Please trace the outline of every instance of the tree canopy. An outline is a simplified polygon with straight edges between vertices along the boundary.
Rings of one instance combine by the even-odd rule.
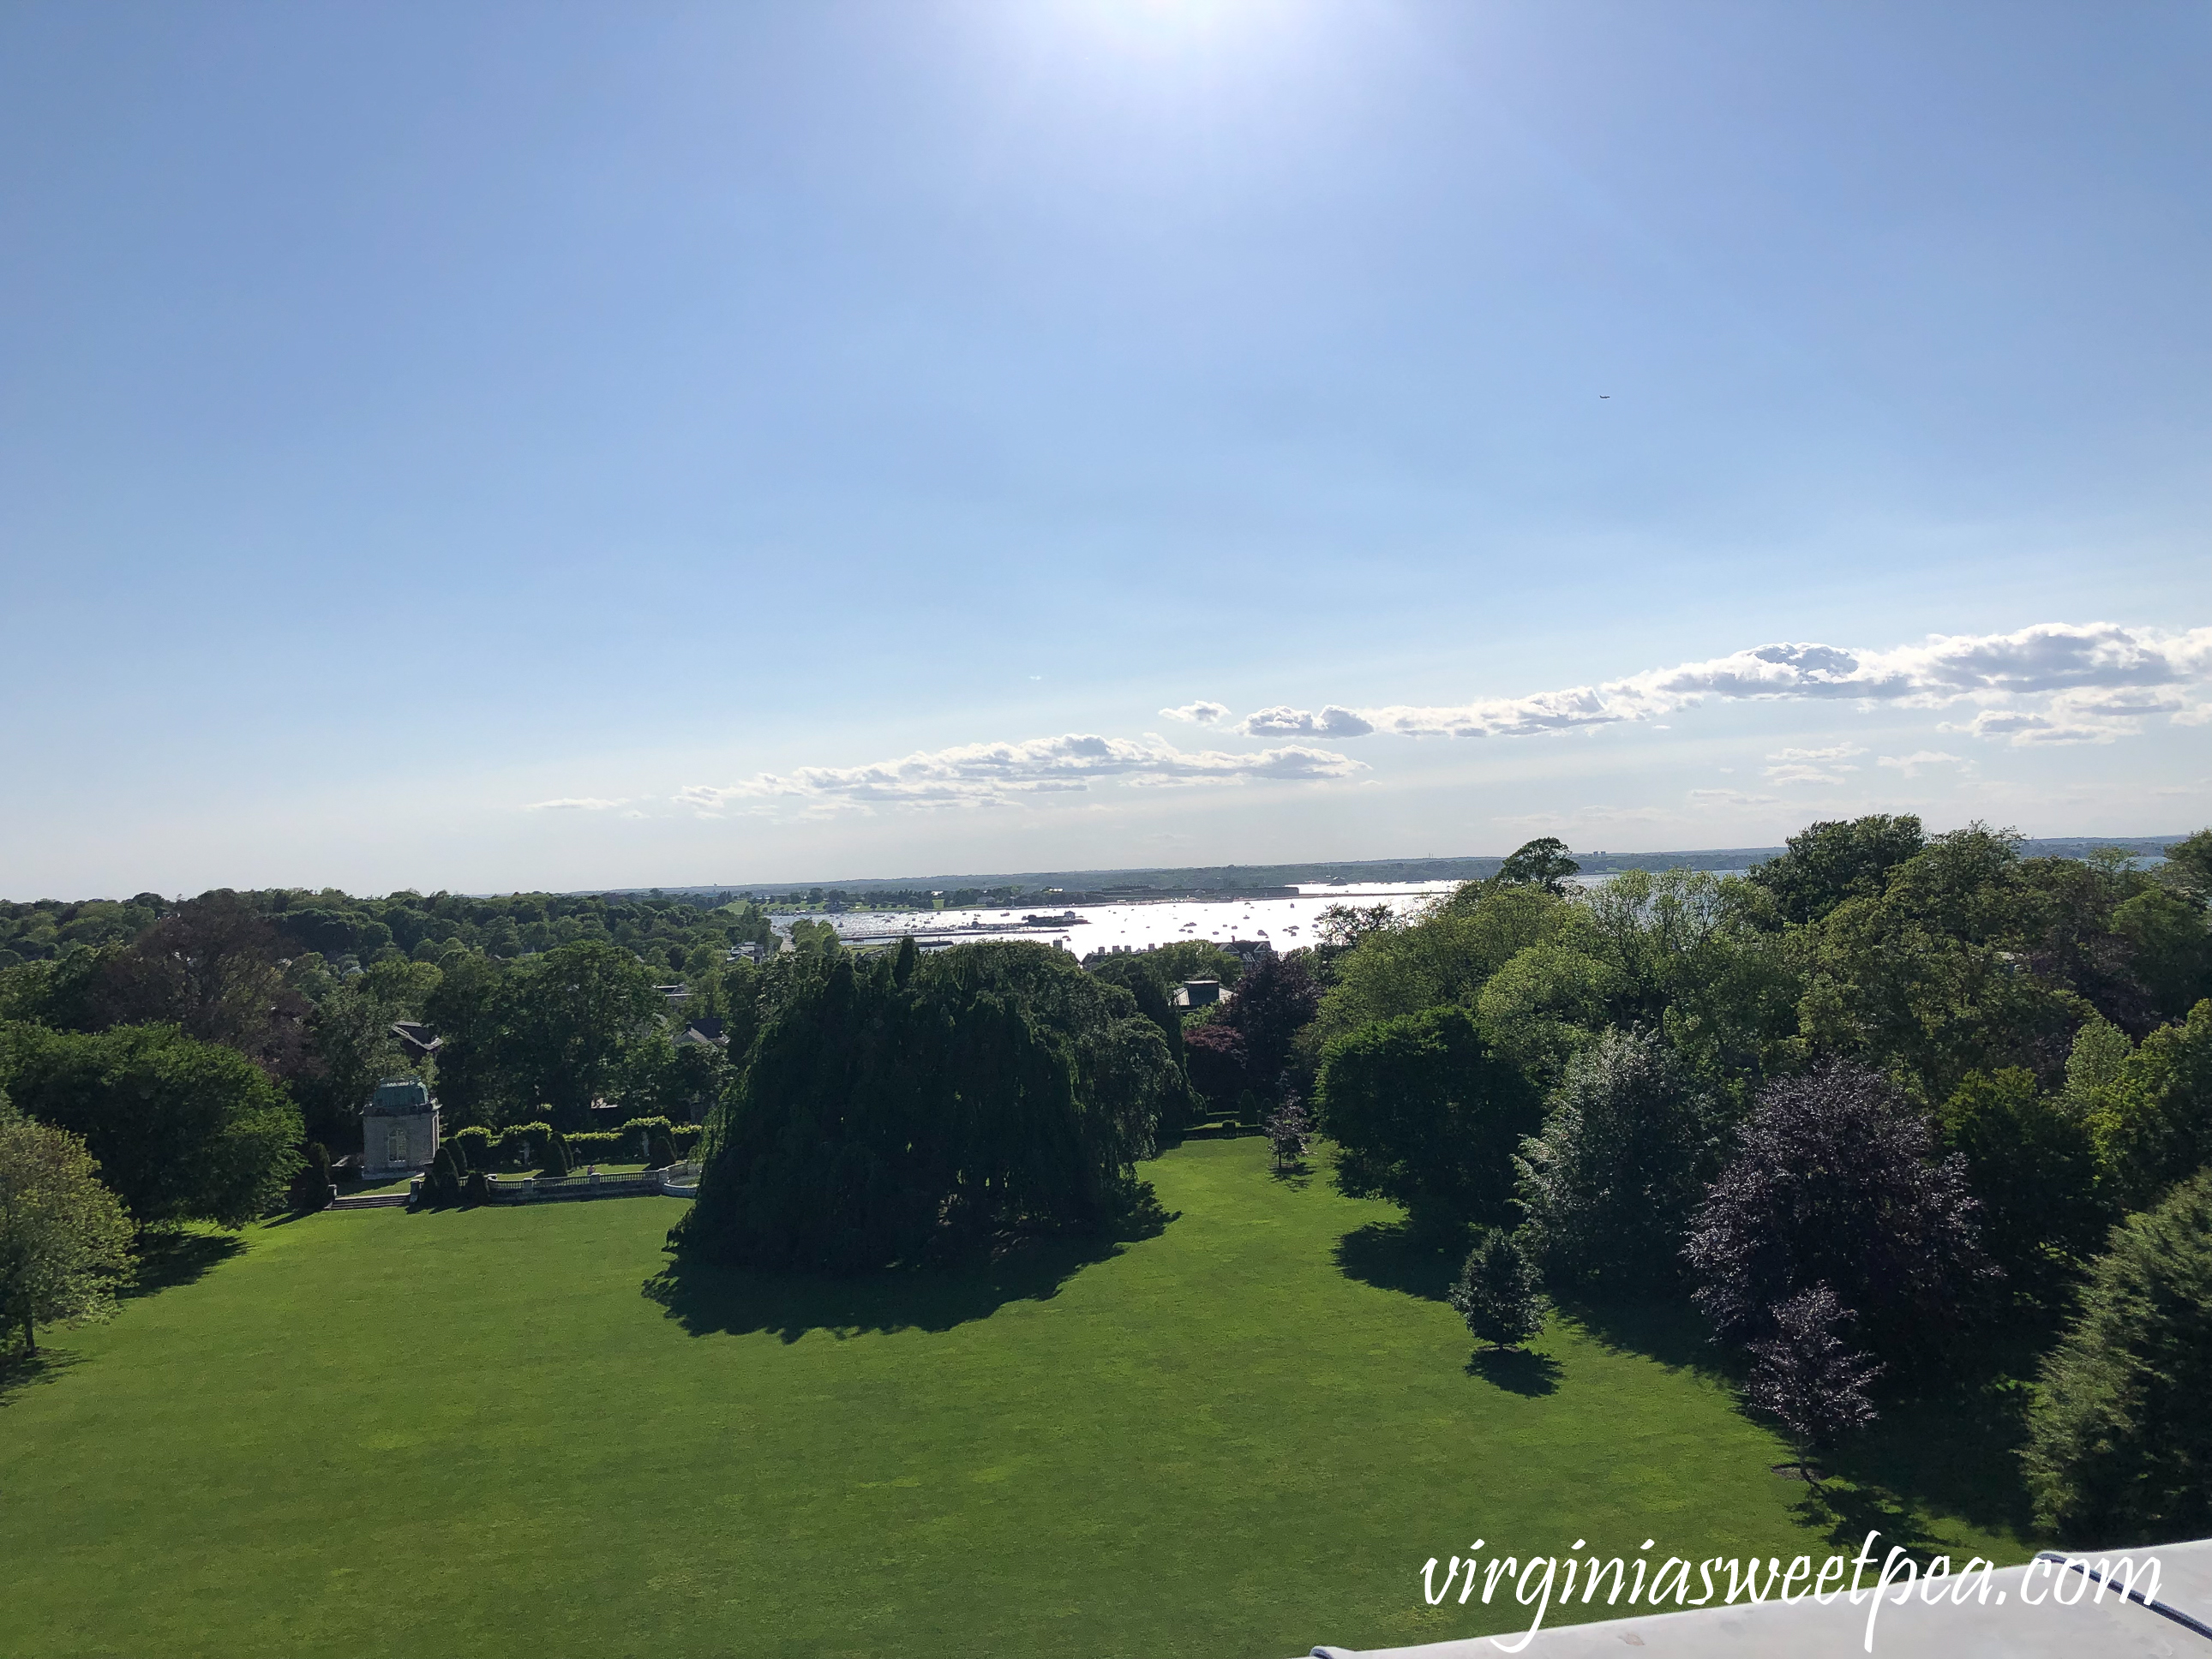
[[[296,1106],[268,1075],[238,1050],[191,1038],[173,1025],[124,1026],[97,1033],[65,1032],[20,1024],[0,1030],[0,1081],[27,1115],[80,1136],[139,1226],[192,1218],[238,1227],[281,1200],[300,1162],[302,1121]]]
[[[110,1291],[127,1273],[131,1225],[119,1201],[97,1178],[98,1167],[80,1138],[26,1117],[0,1091],[0,1328],[21,1328],[27,1348],[35,1350],[35,1325],[103,1317],[111,1306]]]
[[[1179,1102],[1182,1081],[1160,1032],[1127,993],[1085,975],[1065,954],[1037,945],[995,942],[961,947],[921,961],[902,986],[891,959],[810,958],[791,966],[743,1071],[708,1121],[699,1199],[674,1236],[681,1246],[712,1259],[761,1267],[849,1273],[955,1247],[1007,1229],[1097,1228],[1131,1197],[1133,1164],[1150,1153],[1161,1115]]]

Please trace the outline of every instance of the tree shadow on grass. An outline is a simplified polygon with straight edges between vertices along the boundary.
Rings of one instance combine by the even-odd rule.
[[[1712,1341],[1707,1322],[1684,1298],[1662,1294],[1636,1301],[1603,1301],[1568,1296],[1560,1299],[1560,1310],[1603,1349],[1615,1353],[1632,1353],[1653,1359],[1672,1370],[1686,1370],[1708,1376],[1741,1378],[1747,1369],[1738,1353]]]
[[[681,1253],[642,1286],[642,1294],[660,1305],[691,1334],[773,1333],[787,1344],[814,1329],[843,1336],[910,1329],[939,1332],[989,1316],[1010,1302],[1048,1300],[1081,1268],[1117,1255],[1129,1241],[1156,1236],[1181,1215],[1162,1211],[1154,1203],[1105,1235],[1017,1237],[998,1241],[986,1261],[905,1266],[848,1278],[774,1273],[714,1264]]]
[[[44,1347],[35,1354],[25,1353],[19,1346],[0,1353],[0,1408],[4,1408],[22,1391],[38,1384],[52,1382],[82,1361],[80,1355]]]
[[[118,1301],[135,1299],[196,1281],[216,1267],[241,1254],[247,1246],[236,1234],[184,1231],[151,1231],[142,1236],[137,1250],[133,1279],[116,1288]]]
[[[1310,1164],[1303,1158],[1285,1164],[1272,1167],[1270,1170],[1271,1179],[1296,1191],[1304,1191],[1310,1185],[1313,1171]]]
[[[1474,1352],[1464,1369],[1470,1376],[1480,1376],[1505,1391],[1530,1397],[1540,1397],[1556,1393],[1564,1368],[1553,1356],[1522,1349],[1484,1349]]]
[[[2016,1453],[2025,1438],[2029,1388],[2004,1379],[1966,1378],[1915,1398],[1881,1401],[1881,1415],[1866,1431],[1844,1444],[1827,1461],[1827,1467],[1870,1501],[1883,1498],[1962,1517],[1981,1529],[2033,1537],[2036,1533],[2032,1503]],[[1883,1528],[1893,1541],[1911,1542],[1896,1530]]]
[[[1402,1223],[1370,1223],[1340,1237],[1333,1254],[1337,1267],[1346,1276],[1376,1287],[1441,1303],[1465,1255],[1465,1241],[1440,1239],[1419,1235]]]

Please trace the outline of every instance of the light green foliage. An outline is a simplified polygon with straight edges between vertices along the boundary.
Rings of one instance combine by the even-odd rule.
[[[1476,1004],[1479,1023],[1492,1049],[1520,1067],[1540,1088],[1550,1085],[1576,1052],[1594,1040],[1630,986],[1617,964],[1595,950],[1587,927],[1522,949],[1499,968],[1481,988]]]
[[[2201,1174],[2173,1190],[2154,1211],[2132,1217],[2112,1235],[2109,1252],[2094,1262],[2080,1299],[2081,1311],[2044,1365],[2024,1461],[2040,1520],[2070,1540],[2101,1545],[2138,1544],[2202,1536],[2212,1528],[2212,1174]]]
[[[2115,1215],[2098,1196],[2094,1157],[2087,1123],[2062,1097],[2044,1093],[2033,1073],[2016,1066],[1990,1074],[1970,1073],[1934,1115],[1944,1150],[1965,1156],[1970,1189],[1981,1206],[1976,1219],[1981,1243],[2021,1291],[2047,1295],[2065,1286],[2064,1270],[2096,1250]]]
[[[1924,850],[1895,867],[1881,895],[1849,898],[1808,931],[1802,946],[1809,978],[1799,1010],[1802,1033],[1817,1051],[1844,1054],[1896,1073],[1917,1103],[1927,1107],[1947,1098],[1968,1073],[2036,1062],[2088,1012],[2079,994],[2023,967],[2038,914],[2033,886],[2020,866],[2016,837],[1978,825],[1931,840]]]
[[[2185,1021],[2154,1030],[2124,1060],[2109,1082],[2093,1089],[2088,1127],[2105,1190],[2112,1204],[2121,1209],[2138,1209],[2154,1202],[2167,1188],[2212,1163],[2212,999],[2197,1004]]]
[[[1373,1022],[1449,1005],[1471,1006],[1488,979],[1522,949],[1550,939],[1573,914],[1566,902],[1539,886],[1498,887],[1470,883],[1429,914],[1405,927],[1372,932],[1334,962],[1334,983],[1326,994],[1310,1038],[1316,1048]]]
[[[97,1179],[98,1168],[80,1138],[26,1117],[0,1091],[0,1340],[15,1328],[22,1330],[27,1347],[34,1349],[36,1324],[101,1319],[112,1311],[112,1286],[127,1274],[131,1224],[118,1198]]]
[[[27,1114],[81,1136],[99,1162],[104,1182],[118,1193],[139,1225],[197,1218],[236,1227],[280,1203],[301,1161],[295,1149],[303,1136],[300,1114],[287,1095],[260,1068],[233,1049],[195,1040],[168,1026],[127,1026],[98,1033],[63,1032],[19,1024],[0,1032],[0,1080]]]

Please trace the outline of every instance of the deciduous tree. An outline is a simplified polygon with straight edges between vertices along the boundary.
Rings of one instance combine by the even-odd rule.
[[[0,1092],[0,1328],[21,1328],[27,1350],[36,1352],[35,1325],[104,1317],[111,1307],[111,1288],[127,1273],[131,1224],[118,1198],[98,1180],[98,1166],[79,1137],[25,1116]]]

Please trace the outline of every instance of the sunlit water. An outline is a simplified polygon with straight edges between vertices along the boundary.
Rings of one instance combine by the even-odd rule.
[[[1082,956],[1102,951],[1147,949],[1180,940],[1265,940],[1280,952],[1315,944],[1315,928],[1321,914],[1333,904],[1366,907],[1386,903],[1401,915],[1411,915],[1455,890],[1457,884],[1446,882],[1303,886],[1298,897],[1214,901],[1187,900],[1085,905],[1070,910],[1048,903],[1018,909],[963,910],[953,912],[855,912],[824,917],[845,939],[858,943],[913,934],[921,945],[952,944],[978,939],[1017,937],[1054,944]],[[1034,926],[1024,921],[1029,915],[1041,918]],[[777,916],[778,923],[787,927],[790,917]]]

